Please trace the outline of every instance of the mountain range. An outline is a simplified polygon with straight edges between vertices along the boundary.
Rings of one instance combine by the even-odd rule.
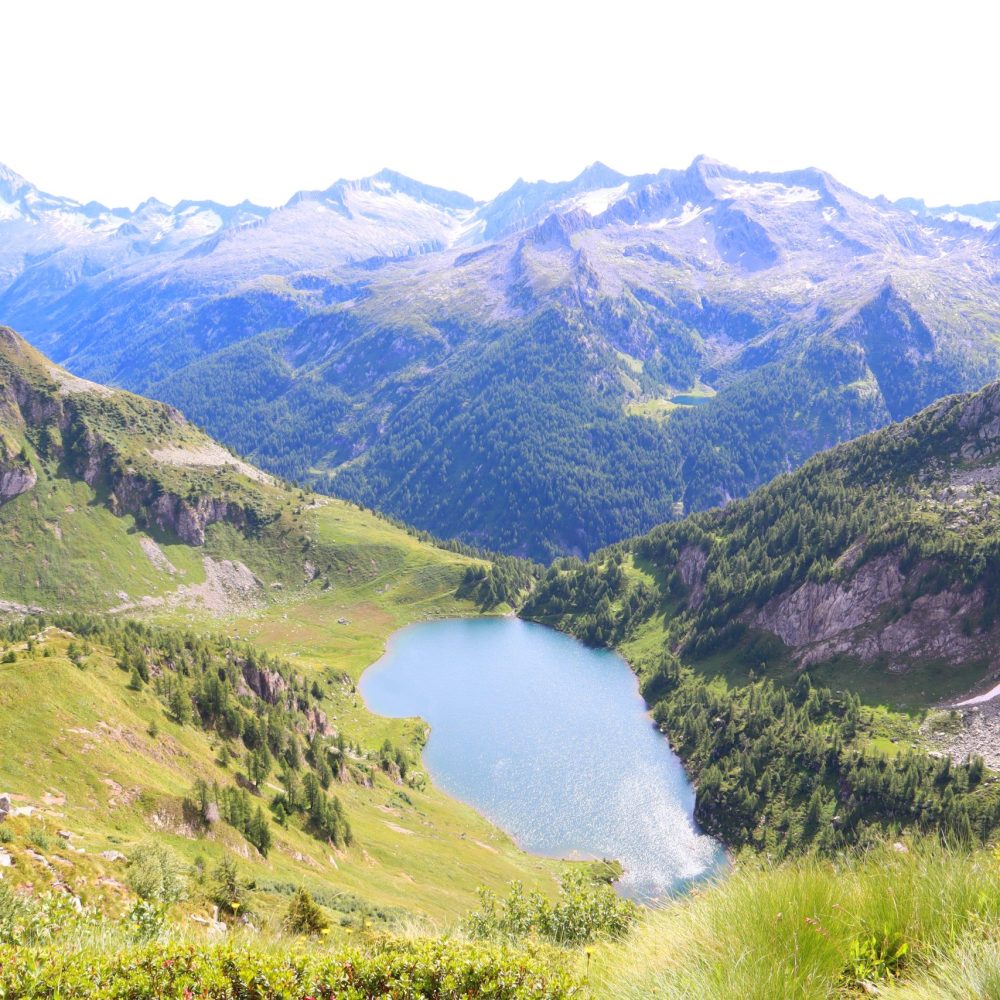
[[[266,469],[384,510],[433,532],[544,560],[568,552],[582,555],[662,521],[741,496],[824,448],[909,415],[943,395],[976,388],[1000,373],[1000,241],[996,204],[935,207],[863,197],[818,169],[750,174],[700,156],[688,168],[630,177],[597,163],[565,183],[520,182],[488,203],[417,183],[391,171],[294,195],[281,209],[187,201],[171,207],[151,199],[132,212],[45,195],[9,170],[0,173],[0,316],[73,372],[162,398]]]

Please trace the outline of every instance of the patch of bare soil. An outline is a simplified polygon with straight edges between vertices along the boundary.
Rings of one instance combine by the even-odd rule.
[[[150,456],[156,461],[168,465],[188,467],[220,467],[229,466],[249,478],[262,483],[274,483],[273,478],[262,471],[234,456],[219,444],[207,440],[204,444],[184,446],[176,445],[168,445],[149,451]]]
[[[246,565],[239,561],[220,560],[204,557],[205,580],[198,584],[183,584],[174,591],[162,597],[145,596],[136,601],[126,602],[110,609],[111,614],[136,609],[163,607],[201,607],[218,616],[229,616],[247,613],[263,604],[263,585]]]

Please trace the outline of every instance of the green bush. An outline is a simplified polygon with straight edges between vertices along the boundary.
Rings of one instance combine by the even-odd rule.
[[[560,945],[580,945],[604,936],[618,937],[624,935],[637,917],[636,905],[619,897],[610,885],[595,883],[586,873],[577,871],[566,874],[561,880],[559,896],[554,904],[537,892],[526,895],[520,882],[512,883],[509,895],[500,901],[491,890],[480,888],[479,893],[482,909],[467,916],[464,925],[468,934],[478,939],[518,940],[532,935]]]
[[[22,927],[28,913],[28,907],[24,900],[13,892],[5,882],[0,882],[0,944],[17,942],[20,938]]]
[[[36,896],[24,896],[13,891],[4,883],[0,881],[0,944],[20,945],[29,947],[48,944],[56,938],[70,934],[88,936],[107,930],[109,925],[94,909],[82,906],[78,900],[64,892],[48,891]],[[9,996],[0,990],[0,999]]]
[[[49,850],[52,846],[52,838],[41,824],[33,824],[29,829],[27,837],[28,842],[35,847],[41,850]]]
[[[142,900],[167,905],[185,898],[187,894],[187,878],[182,860],[165,845],[152,841],[139,844],[129,853],[128,860],[127,878],[129,886]]]
[[[223,857],[213,871],[209,897],[219,908],[222,915],[233,917],[250,915],[249,898],[245,887],[240,881],[236,864],[230,857]]]
[[[284,920],[284,927],[292,933],[313,935],[323,933],[329,929],[329,923],[320,908],[306,889],[300,888],[296,893],[288,907]]]
[[[436,941],[384,941],[332,955],[315,952],[277,953],[220,946],[206,947],[155,944],[109,952],[58,948],[22,949],[0,946],[0,997],[17,997],[26,1000],[76,1000],[98,996],[141,1000],[164,997],[197,997],[201,1000],[289,1000],[312,997],[316,1000],[359,1000],[388,997],[394,1000],[463,1000],[470,997],[510,1000],[560,1000],[579,995],[579,985],[549,957],[536,952]]]

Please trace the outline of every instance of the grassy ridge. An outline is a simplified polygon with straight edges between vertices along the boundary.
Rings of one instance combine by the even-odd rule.
[[[52,836],[56,828],[70,830],[87,855],[66,854],[67,872],[77,892],[117,902],[101,880],[116,877],[115,866],[99,860],[101,850],[123,850],[154,833],[192,862],[200,855],[210,862],[235,849],[245,874],[263,885],[305,884],[319,894],[331,888],[376,907],[412,910],[440,919],[459,914],[473,904],[478,884],[500,887],[516,878],[549,892],[560,864],[527,856],[470,808],[450,799],[427,783],[402,787],[376,770],[371,788],[353,781],[336,788],[354,830],[355,846],[335,852],[293,827],[272,827],[277,842],[265,859],[228,826],[207,836],[192,830],[182,819],[182,804],[196,778],[229,786],[243,766],[238,756],[228,767],[219,766],[219,738],[176,722],[150,688],[135,692],[109,649],[95,641],[81,668],[67,656],[71,636],[47,631],[29,652],[24,642],[10,647],[17,661],[0,665],[0,703],[9,722],[0,734],[1,784],[41,810],[31,824],[41,824]],[[398,606],[348,605],[355,634],[331,645],[354,649],[327,657],[321,649],[290,660],[306,679],[319,681],[325,695],[320,704],[336,728],[373,755],[386,739],[418,762],[424,727],[415,720],[390,720],[371,716],[343,677],[345,669],[358,673],[403,613]],[[255,624],[273,636],[272,648],[297,649],[303,621],[330,631],[330,610],[303,602]],[[43,867],[22,854],[17,874],[50,880]],[[261,801],[264,806],[281,786],[274,776]],[[283,898],[262,899],[263,909],[283,905]],[[433,591],[419,602],[422,608],[435,607]],[[21,818],[7,828],[27,827],[30,822]]]
[[[833,864],[808,858],[778,866],[743,862],[724,881],[654,913],[624,942],[599,948],[594,957],[591,979],[596,997],[618,1000],[690,1000],[821,1000],[878,993],[898,999],[934,997],[949,1000],[997,997],[1000,978],[1000,895],[996,891],[1000,866],[991,852],[959,853],[928,842],[895,848],[888,846]]]

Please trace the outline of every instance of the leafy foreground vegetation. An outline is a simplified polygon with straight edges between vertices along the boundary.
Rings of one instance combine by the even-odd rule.
[[[534,936],[561,945],[579,945],[591,942],[601,936],[620,937],[626,933],[637,917],[637,907],[629,901],[619,898],[608,885],[595,885],[587,873],[578,871],[563,876],[558,899],[554,904],[539,892],[525,893],[521,883],[514,883],[507,898],[500,900],[488,889],[480,889],[481,909],[469,915],[463,925],[472,938],[514,940]]]
[[[283,1000],[385,998],[590,998],[594,1000],[829,1000],[876,995],[895,1000],[996,1000],[1000,995],[1000,857],[993,851],[947,848],[932,840],[887,844],[825,860],[814,855],[778,863],[745,854],[723,879],[651,911],[641,911],[581,876],[565,882],[554,904],[514,886],[504,900],[483,893],[483,906],[450,933],[408,938],[363,930],[353,941],[327,940],[323,911],[302,891],[294,895],[281,926],[265,923],[253,930],[232,911],[225,943],[186,933],[164,917],[166,907],[144,900],[116,919],[74,905],[60,892],[28,897],[0,882],[0,997],[72,1000],[85,997]],[[226,872],[214,873],[219,892],[229,891]],[[144,855],[143,878],[153,862]],[[306,918],[292,932],[292,917]]]
[[[190,886],[177,859],[160,845],[148,844],[134,854],[129,865],[130,885],[142,898],[118,920],[73,903],[68,896],[52,892],[38,897],[16,893],[0,881],[0,997],[57,998],[91,997],[280,998],[448,998],[452,997],[529,998],[561,998],[580,994],[582,985],[573,968],[578,956],[568,947],[623,934],[636,918],[636,906],[618,898],[608,884],[597,884],[584,871],[565,878],[556,904],[516,884],[502,904],[486,889],[481,892],[484,907],[465,921],[472,942],[449,937],[408,939],[364,931],[355,947],[303,947],[302,936],[323,939],[330,929],[324,911],[303,888],[294,895],[279,929],[253,930],[235,865],[224,861],[214,873],[212,893],[238,942],[221,946],[183,936],[166,919],[167,907],[184,899]],[[216,934],[227,924],[215,924]]]
[[[0,947],[0,996],[39,1000],[70,1000],[93,997],[136,998],[178,997],[205,1000],[303,1000],[363,1000],[386,997],[403,1000],[487,997],[497,1000],[556,1000],[578,994],[573,979],[551,962],[527,952],[442,941],[404,941],[387,939],[367,946],[328,953],[255,947],[167,945],[159,944],[93,953],[87,950],[68,952],[55,946],[27,952]]]

